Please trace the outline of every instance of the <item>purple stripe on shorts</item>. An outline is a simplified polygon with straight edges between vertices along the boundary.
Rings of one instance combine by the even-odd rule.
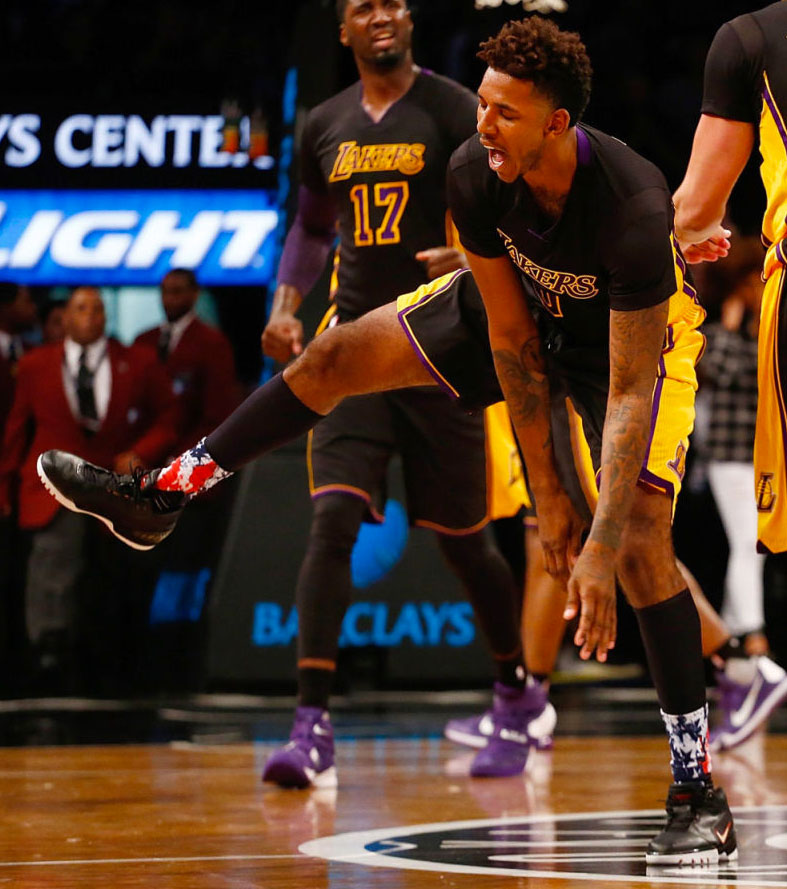
[[[663,355],[659,357],[659,369],[652,401],[652,406],[650,428],[649,436],[642,467],[639,478],[643,479],[646,474],[650,474],[647,469],[647,465],[655,432],[666,370]]]
[[[458,398],[458,393],[441,375],[437,368],[433,366],[405,322],[405,318],[408,313],[427,301],[448,290],[459,275],[469,273],[469,269],[459,269],[450,276],[446,283],[436,290],[426,294],[415,303],[402,309],[398,313],[398,319],[412,347],[418,358],[442,390],[454,398]]]
[[[787,265],[787,261],[783,250],[784,241],[779,241],[776,246],[775,251],[777,257],[782,265]]]
[[[457,393],[445,382],[436,369],[430,363],[426,357],[417,341],[412,334],[408,327],[404,324],[401,312],[399,318],[403,329],[417,357],[441,389],[453,398],[458,398]]]
[[[787,137],[778,107],[775,102],[771,94],[766,80],[763,87],[763,98],[768,106],[778,130],[786,150],[787,148]]]
[[[775,310],[776,321],[773,348],[773,361],[776,372],[774,376],[774,385],[776,390],[782,437],[782,447],[787,449],[787,418],[785,414],[785,406],[783,386],[779,371],[780,365],[779,321],[784,297],[784,280],[785,272],[782,268],[781,275],[781,281],[779,285],[778,301]],[[785,453],[785,462],[787,462],[787,453]]]
[[[674,484],[666,480],[661,478],[650,471],[643,468],[638,477],[638,483],[641,482],[650,487],[654,487],[666,493],[674,500],[675,494]]]
[[[684,260],[680,251],[676,250],[675,255],[676,262],[680,270],[682,275],[685,276],[686,272],[686,265]]]

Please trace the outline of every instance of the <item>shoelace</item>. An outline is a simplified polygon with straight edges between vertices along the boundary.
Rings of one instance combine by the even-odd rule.
[[[124,498],[139,502],[143,495],[142,484],[146,475],[146,471],[140,467],[135,467],[131,475],[122,475],[115,473],[109,473],[110,477],[110,485],[113,490]]]

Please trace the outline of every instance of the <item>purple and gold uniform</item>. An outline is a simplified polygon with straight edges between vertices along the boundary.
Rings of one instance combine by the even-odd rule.
[[[415,257],[420,250],[455,243],[455,229],[447,222],[445,171],[453,151],[475,130],[477,99],[472,93],[449,79],[421,71],[409,91],[375,123],[362,106],[359,82],[315,108],[308,117],[302,141],[302,183],[310,192],[331,198],[338,222],[339,242],[332,283],[333,306],[324,324],[334,324],[353,319],[428,282],[426,264]],[[341,492],[367,500],[372,517],[378,518],[387,464],[394,451],[401,455],[411,523],[450,533],[471,533],[484,525],[489,517],[516,514],[524,499],[523,483],[504,469],[502,486],[491,481],[502,476],[495,470],[509,460],[510,441],[488,439],[502,458],[485,457],[485,422],[482,414],[471,416],[431,387],[348,398],[316,427],[309,441],[309,475],[312,497]]]
[[[638,482],[676,497],[682,481],[689,435],[694,423],[695,367],[705,343],[698,329],[705,315],[685,274],[685,265],[672,237],[672,205],[669,191],[660,171],[619,141],[585,125],[578,127],[578,165],[561,219],[545,230],[539,224],[540,214],[524,180],[506,185],[489,168],[486,151],[475,136],[455,152],[449,170],[449,204],[464,246],[484,257],[508,256],[519,270],[528,302],[536,319],[547,357],[553,398],[568,398],[581,419],[596,469],[600,466],[601,442],[609,383],[609,310],[632,311],[670,300],[664,346],[655,378],[650,439]],[[486,318],[478,289],[469,274],[456,272],[399,299],[400,320],[426,365],[444,388],[471,404],[483,404],[500,397],[486,334]],[[565,457],[557,456],[572,474],[570,444]]]
[[[777,2],[761,10],[741,16],[723,25],[716,35],[707,57],[702,112],[708,115],[750,123],[758,129],[762,161],[761,174],[767,197],[767,205],[762,226],[762,236],[767,249],[764,267],[765,287],[762,300],[758,363],[758,409],[754,451],[755,479],[758,514],[758,547],[763,551],[778,552],[787,551],[787,406],[785,400],[787,381],[787,299],[785,293],[785,268],[787,264],[787,3]]]

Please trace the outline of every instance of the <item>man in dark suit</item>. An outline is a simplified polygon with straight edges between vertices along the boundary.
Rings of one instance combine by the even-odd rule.
[[[85,518],[60,508],[41,486],[36,473],[36,457],[42,448],[63,447],[78,450],[123,472],[157,464],[177,444],[176,421],[170,384],[154,353],[141,347],[127,347],[105,336],[105,311],[99,291],[93,287],[76,288],[67,304],[65,316],[66,339],[61,343],[43,346],[22,357],[18,364],[15,396],[6,426],[0,462],[0,514],[10,514],[13,488],[18,487],[18,520],[20,528],[30,533],[30,554],[25,586],[25,619],[28,637],[36,653],[36,667],[53,674],[70,646],[73,627],[74,589],[82,571],[85,542]]]
[[[176,453],[193,441],[201,439],[219,423],[237,406],[240,396],[231,345],[222,332],[200,320],[195,313],[195,306],[199,293],[199,286],[192,270],[177,268],[167,273],[161,281],[161,298],[166,320],[163,324],[141,334],[135,343],[155,350],[172,380],[172,389],[179,406],[179,438],[175,449]]]

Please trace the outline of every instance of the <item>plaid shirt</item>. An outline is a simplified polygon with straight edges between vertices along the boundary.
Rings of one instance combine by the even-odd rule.
[[[757,371],[758,355],[756,339],[752,339],[743,327],[739,331],[731,332],[717,322],[703,327],[708,343],[698,369],[703,385],[711,386],[710,407],[710,423],[707,441],[704,449],[710,461],[752,463],[757,404]]]

